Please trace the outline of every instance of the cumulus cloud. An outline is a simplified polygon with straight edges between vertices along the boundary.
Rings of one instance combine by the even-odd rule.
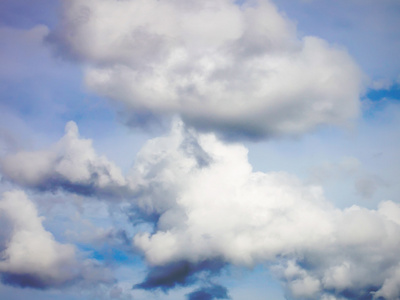
[[[76,259],[75,250],[74,246],[67,244],[61,244],[56,241],[50,232],[46,231],[42,224],[42,218],[38,216],[36,208],[23,192],[19,191],[5,192],[0,201],[0,215],[3,223],[1,241],[0,272],[2,281],[8,284],[25,287],[46,288],[52,286],[61,286],[67,284],[76,279],[79,274],[79,266]]]
[[[60,288],[76,284],[82,288],[86,288],[96,285],[103,284],[108,285],[115,281],[109,270],[96,260],[84,258],[74,245],[57,242],[51,232],[47,231],[42,224],[44,219],[39,215],[35,205],[22,190],[6,191],[0,200],[0,223],[1,227],[0,238],[0,277],[3,283],[14,286],[35,288],[37,289]]]
[[[198,146],[207,154],[210,162],[206,165],[198,165],[196,155],[184,150],[186,130],[179,122],[173,129],[171,136],[153,140],[139,153],[140,163],[134,166],[134,181],[150,188],[146,190],[150,195],[143,204],[139,201],[138,205],[160,214],[157,233],[151,236],[144,234],[136,236],[135,244],[143,250],[151,263],[160,264],[180,258],[196,261],[213,256],[218,257],[222,252],[230,261],[240,264],[252,265],[261,258],[271,258],[290,245],[292,249],[304,243],[304,239],[320,243],[331,231],[329,205],[324,202],[321,189],[313,186],[303,186],[299,180],[285,173],[253,173],[247,159],[247,149],[239,144],[226,145],[216,139],[214,135],[200,135],[196,137]],[[146,156],[147,163],[145,171],[137,172]],[[155,180],[160,190],[153,191],[151,185]],[[298,229],[305,233],[301,238],[295,233]],[[320,227],[316,228],[314,222],[318,222]],[[150,148],[157,149],[154,153]],[[172,140],[167,144],[166,139]],[[265,230],[268,225],[273,225]],[[178,145],[175,141],[181,141]]]
[[[126,181],[119,168],[114,164],[102,156],[98,156],[93,149],[91,140],[80,138],[77,125],[72,121],[67,123],[65,130],[65,136],[48,150],[29,152],[25,151],[16,153],[2,158],[0,162],[0,166],[3,174],[6,178],[23,186],[44,190],[54,191],[60,189],[84,195],[106,195],[122,196],[126,190]]]
[[[182,123],[177,122],[170,135],[149,141],[138,155],[138,161],[134,167],[132,177],[142,191],[143,198],[138,197],[137,205],[144,213],[157,215],[154,230],[136,234],[133,245],[143,253],[150,264],[157,268],[185,261],[195,264],[215,259],[240,266],[251,266],[265,262],[274,265],[275,274],[287,284],[288,296],[299,299],[330,298],[370,299],[382,296],[388,299],[398,299],[398,266],[400,262],[398,251],[400,244],[400,205],[391,201],[382,202],[377,209],[368,209],[356,206],[341,210],[334,207],[326,200],[320,187],[305,184],[290,174],[279,172],[262,173],[253,171],[247,159],[247,149],[239,144],[224,144],[213,135],[198,134],[185,128]],[[196,147],[197,151],[188,151],[188,144]],[[199,163],[199,157],[206,158],[206,163]]]
[[[361,83],[361,72],[345,51],[311,35],[298,39],[295,26],[268,0],[249,1],[239,4],[229,0],[207,1],[172,1],[140,0],[122,1],[94,0],[86,1],[64,1],[64,18],[57,30],[51,33],[48,39],[61,52],[87,63],[85,82],[88,87],[99,94],[129,106],[131,115],[141,122],[146,118],[179,115],[186,123],[199,129],[217,131],[230,138],[244,137],[255,138],[285,134],[292,135],[300,134],[324,124],[344,124],[358,114]]]
[[[65,188],[65,183],[91,187],[93,192],[102,194],[112,191],[129,191],[131,209],[138,212],[132,216],[135,225],[147,221],[152,227],[138,227],[141,232],[134,234],[133,245],[149,262],[149,272],[144,281],[135,285],[136,289],[167,291],[177,286],[188,286],[204,280],[212,285],[210,278],[218,274],[228,264],[251,267],[266,262],[273,266],[274,273],[286,283],[288,297],[301,299],[320,298],[328,299],[355,298],[397,299],[399,295],[399,258],[396,252],[400,245],[400,205],[391,201],[381,202],[377,209],[368,209],[356,206],[341,210],[334,207],[325,198],[321,187],[304,183],[294,176],[283,172],[254,172],[248,161],[246,147],[237,143],[225,143],[212,134],[202,134],[185,126],[182,121],[175,120],[170,134],[148,141],[140,151],[129,175],[125,178],[111,162],[96,155],[89,140],[80,139],[75,123],[68,123],[65,136],[49,150],[40,152],[21,152],[2,160],[2,170],[7,177],[23,185],[39,188],[48,188],[51,184],[62,182],[50,189]],[[6,194],[1,208],[8,216],[2,224],[0,243],[4,253],[21,245],[16,242],[19,236],[14,228],[18,222],[34,219],[34,224],[25,227],[33,228],[32,236],[44,236],[50,250],[61,247],[57,254],[74,258],[71,246],[58,244],[43,228],[31,203],[30,217],[13,214],[19,210],[7,208],[12,203],[30,203],[22,193]],[[61,285],[71,279],[57,276],[58,256],[47,263],[54,267],[51,281],[30,277],[39,267],[18,272],[17,265],[12,264],[11,257],[2,262],[3,281],[20,285],[43,287],[50,285]],[[89,282],[107,281],[111,277],[98,272],[102,267],[87,261],[84,269],[75,270]],[[214,299],[223,292],[205,287],[188,294],[189,300],[200,295]],[[342,165],[352,171],[359,165],[350,160]],[[81,193],[81,189],[73,188],[72,192]],[[14,197],[22,200],[6,200]],[[23,267],[28,268],[29,264],[24,262]]]

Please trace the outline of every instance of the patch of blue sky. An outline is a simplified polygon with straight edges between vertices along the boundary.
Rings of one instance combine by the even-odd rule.
[[[279,9],[285,13],[297,26],[300,36],[309,35],[320,37],[337,46],[346,49],[367,75],[373,80],[387,79],[394,80],[399,76],[400,64],[398,57],[400,50],[400,32],[397,28],[400,28],[400,2],[396,0],[379,1],[367,0],[363,1],[345,0],[332,1],[328,0],[309,1],[301,0],[276,0],[275,2]]]
[[[55,300],[53,299],[62,300],[81,300],[85,299],[84,297],[77,295],[65,290],[64,291],[54,290],[42,290],[27,288],[23,289],[7,285],[0,284],[0,295],[1,299],[8,300],[20,300],[24,299],[35,300]]]
[[[72,119],[78,124],[82,137],[92,139],[95,147],[101,155],[106,155],[126,172],[130,169],[135,154],[150,136],[157,136],[159,132],[144,131],[140,129],[123,126],[117,108],[113,106],[105,99],[90,93],[84,88],[82,68],[74,63],[55,56],[47,44],[43,40],[46,33],[46,27],[37,27],[30,29],[0,28],[0,37],[9,42],[0,44],[0,62],[4,62],[0,71],[0,91],[1,123],[8,123],[1,127],[8,131],[7,135],[19,137],[34,136],[38,138],[37,145],[48,145],[55,142],[62,137],[65,124]],[[23,127],[28,125],[27,132],[15,132],[18,122]],[[40,133],[45,133],[44,140],[39,139]],[[34,135],[29,131],[35,131]],[[125,145],[120,147],[114,145]]]
[[[129,263],[138,262],[137,256],[135,257],[137,258],[132,260],[132,255],[126,252],[116,248],[114,248],[110,251],[112,252],[112,257],[113,261],[120,263],[124,263],[125,264]]]
[[[61,1],[57,0],[37,0],[33,1],[27,0],[0,0],[0,26],[8,26],[16,28],[27,29],[31,28],[39,24],[44,24],[48,26],[53,27],[57,24],[59,16],[57,13],[61,5]]]
[[[249,149],[249,160],[255,171],[270,172],[286,172],[296,175],[303,183],[321,186],[324,192],[325,198],[339,208],[349,207],[354,204],[374,209],[381,200],[396,200],[400,190],[394,179],[400,176],[399,170],[396,166],[400,165],[400,160],[397,153],[400,146],[400,103],[396,100],[380,101],[366,101],[362,114],[349,128],[323,128],[298,139],[273,140],[246,144]]]
[[[268,268],[262,265],[258,265],[251,269],[231,266],[226,275],[218,279],[218,283],[220,283],[228,288],[230,297],[235,300],[262,299],[282,300],[286,299],[283,291],[281,282],[268,270]]]
[[[1,115],[12,115],[29,125],[32,130],[45,132],[51,136],[59,125],[63,126],[69,120],[78,116],[84,111],[91,111],[84,106],[90,106],[83,101],[86,96],[81,87],[82,73],[80,67],[53,56],[49,48],[42,43],[48,29],[39,26],[28,30],[4,28],[0,28],[0,38],[9,42],[0,44],[0,61],[3,65],[0,69],[0,99]],[[3,128],[13,129],[14,122]]]
[[[367,92],[366,97],[367,98],[373,101],[379,101],[383,99],[387,99],[400,101],[400,84],[397,83],[388,88],[376,89],[371,89]]]
[[[123,266],[132,265],[143,265],[142,258],[138,255],[132,252],[125,251],[117,248],[105,245],[105,246],[98,248],[94,248],[93,245],[85,244],[75,244],[81,253],[85,254],[86,257],[90,259],[94,259],[100,262],[105,262],[109,263],[113,265],[125,265]]]

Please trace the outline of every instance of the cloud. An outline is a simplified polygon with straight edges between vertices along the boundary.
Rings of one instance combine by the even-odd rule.
[[[139,196],[137,206],[144,213],[158,215],[152,231],[138,233],[134,238],[134,246],[144,254],[148,262],[157,268],[185,261],[194,264],[217,259],[225,263],[248,267],[267,262],[274,265],[275,274],[285,282],[290,296],[301,299],[331,297],[357,299],[371,299],[376,295],[387,295],[388,299],[398,299],[398,248],[400,244],[400,205],[391,201],[381,202],[377,210],[354,206],[342,210],[335,207],[326,200],[320,187],[305,184],[292,175],[281,172],[253,172],[247,158],[247,149],[239,144],[226,144],[210,134],[197,134],[177,121],[169,135],[149,141],[138,155],[138,160],[133,169],[133,180],[144,188],[143,199]],[[185,151],[188,137],[202,150]],[[207,158],[207,164],[198,164],[198,153]]]
[[[133,117],[145,123],[146,117],[157,118],[178,114],[188,124],[202,130],[218,132],[229,138],[257,138],[280,135],[298,135],[326,124],[344,125],[358,114],[361,88],[361,74],[357,66],[345,51],[311,35],[298,40],[295,26],[268,0],[245,2],[240,5],[228,0],[210,1],[145,1],[141,0],[121,1],[92,0],[87,1],[64,1],[64,18],[58,28],[49,35],[48,39],[59,52],[87,63],[85,81],[87,86],[98,94],[123,103]]]
[[[142,249],[151,263],[160,264],[177,259],[185,258],[191,261],[196,261],[222,254],[230,261],[240,264],[253,265],[261,256],[273,257],[289,244],[293,247],[304,243],[304,239],[318,240],[331,232],[329,205],[323,201],[322,191],[319,187],[303,186],[299,180],[288,174],[282,173],[253,173],[247,159],[247,149],[239,144],[225,144],[219,141],[212,135],[197,135],[197,143],[210,158],[207,166],[199,166],[195,155],[182,150],[186,133],[183,125],[178,123],[174,128],[170,136],[150,141],[138,155],[141,163],[134,166],[134,170],[141,170],[132,181],[149,186],[156,180],[159,190],[148,189],[149,194],[143,205],[138,198],[139,206],[151,213],[158,212],[160,216],[157,226],[158,231],[151,236],[145,233],[135,237],[135,244]],[[304,232],[303,238],[293,233],[296,227]],[[319,222],[320,226],[315,228],[313,221]],[[149,151],[150,145],[156,151]],[[267,225],[273,225],[265,232]]]
[[[188,299],[189,300],[204,300],[223,299],[230,299],[228,295],[228,292],[226,288],[220,285],[214,285],[216,284],[209,286],[201,288],[187,295]]]
[[[45,191],[55,191],[60,189],[84,195],[93,195],[108,196],[113,195],[114,197],[123,196],[127,189],[125,180],[119,168],[102,156],[98,156],[93,149],[91,140],[80,138],[77,126],[73,121],[67,123],[65,130],[65,136],[48,150],[30,152],[24,151],[9,155],[1,159],[0,164],[3,175],[10,180],[23,186],[37,189]]]
[[[78,286],[82,289],[86,289],[95,285],[109,285],[115,281],[109,270],[99,262],[92,259],[86,259],[73,244],[65,244],[57,242],[52,234],[44,228],[43,223],[44,217],[39,216],[36,207],[23,191],[15,190],[3,193],[0,203],[0,223],[1,227],[0,240],[0,280],[5,284],[18,287],[27,287],[39,289],[62,288],[74,285]]]
[[[212,261],[204,261],[197,263],[192,263],[188,261],[181,261],[172,263],[162,266],[156,266],[150,269],[150,271],[143,282],[135,285],[134,288],[138,289],[151,290],[160,289],[165,292],[177,286],[188,286],[196,283],[199,279],[199,274],[202,274],[202,280],[218,273],[224,267],[224,263],[218,260],[214,260]]]
[[[68,284],[77,279],[80,270],[77,260],[74,246],[67,244],[61,244],[56,241],[50,232],[46,231],[43,227],[42,222],[42,218],[38,216],[36,208],[23,192],[19,191],[5,192],[0,202],[0,216],[7,226],[2,228],[1,244],[0,272],[2,281],[8,284],[25,287],[44,288]]]
[[[250,267],[266,262],[273,267],[274,272],[286,285],[288,295],[293,298],[341,298],[384,297],[396,300],[399,284],[398,271],[400,263],[397,253],[400,242],[400,205],[391,201],[381,202],[376,210],[354,206],[342,210],[335,207],[324,198],[322,187],[303,183],[293,175],[282,172],[254,172],[248,161],[246,148],[242,144],[222,142],[213,134],[202,134],[185,126],[182,121],[175,120],[169,134],[148,141],[140,151],[129,174],[125,179],[111,162],[96,155],[89,140],[79,138],[76,125],[71,122],[66,125],[66,135],[49,150],[36,152],[21,152],[2,160],[3,173],[9,178],[25,186],[42,189],[57,181],[51,178],[74,185],[89,186],[94,194],[118,197],[117,191],[129,191],[131,196],[127,211],[135,226],[144,221],[152,226],[136,227],[133,240],[134,248],[142,253],[150,265],[147,277],[134,288],[166,291],[177,286],[188,286],[215,275],[227,264]],[[88,261],[86,267],[77,271],[87,284],[91,282],[109,282],[111,277],[100,272],[102,266]],[[27,273],[3,272],[3,282],[40,287],[41,281]],[[351,173],[358,169],[358,162],[351,158],[336,165],[329,165],[327,176],[344,171]],[[0,246],[6,250],[12,226],[4,223]],[[210,291],[201,289],[193,293],[212,298]],[[99,241],[116,231],[99,232]],[[49,189],[66,189],[63,183]],[[69,190],[75,193],[82,193],[79,188]],[[60,284],[52,281],[49,285]]]

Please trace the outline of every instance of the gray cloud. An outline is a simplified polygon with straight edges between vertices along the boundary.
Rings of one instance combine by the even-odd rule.
[[[204,300],[223,299],[230,299],[228,295],[228,292],[226,288],[220,285],[218,285],[214,284],[214,285],[203,287],[187,295],[188,299],[189,300]]]
[[[278,12],[270,1],[265,0],[239,5],[227,0],[213,1],[191,1],[190,5],[182,1],[113,1],[97,0],[85,1],[75,0],[64,2],[64,18],[58,29],[50,34],[48,39],[61,52],[89,63],[86,73],[85,82],[88,87],[99,94],[125,104],[131,115],[139,115],[129,119],[142,120],[143,116],[162,117],[178,114],[188,124],[202,130],[216,131],[229,138],[258,138],[280,135],[295,135],[303,133],[325,124],[344,125],[358,114],[361,85],[361,74],[354,62],[344,50],[331,46],[323,40],[308,35],[299,41],[294,24]]]
[[[196,263],[192,263],[188,261],[183,261],[175,262],[162,266],[156,266],[151,269],[143,282],[135,285],[134,288],[138,289],[151,290],[160,289],[165,292],[177,286],[187,286],[195,284],[198,281],[201,273],[201,280],[205,281],[205,277],[210,277],[219,273],[225,264],[219,260],[213,260],[211,261],[205,261]]]

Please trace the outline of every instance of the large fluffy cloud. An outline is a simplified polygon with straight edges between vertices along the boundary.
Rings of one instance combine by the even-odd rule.
[[[58,243],[50,232],[46,231],[42,224],[42,218],[38,216],[36,208],[23,192],[19,191],[5,192],[0,201],[0,216],[2,226],[0,244],[0,272],[3,282],[14,285],[27,286],[38,288],[46,288],[50,286],[60,286],[69,283],[80,275],[80,268],[77,261],[75,251],[75,247],[71,245]]]
[[[306,185],[289,174],[280,172],[274,173],[253,172],[247,160],[247,149],[238,144],[224,144],[213,135],[198,135],[177,122],[170,135],[150,141],[140,152],[131,177],[141,192],[137,205],[144,213],[157,215],[154,231],[138,233],[134,239],[134,245],[143,252],[150,264],[160,266],[186,261],[196,264],[214,259],[237,265],[253,266],[259,263],[268,262],[274,264],[275,273],[286,282],[289,297],[310,299],[335,297],[340,298],[369,299],[383,297],[387,299],[399,299],[399,285],[400,207],[397,203],[390,201],[382,202],[376,210],[355,206],[342,210],[334,208],[324,197],[321,187]]]
[[[397,299],[400,295],[400,259],[398,255],[400,244],[400,205],[391,201],[381,202],[376,210],[353,206],[343,210],[336,208],[325,199],[321,187],[302,183],[296,176],[281,172],[254,172],[248,161],[246,148],[240,144],[227,144],[221,141],[213,134],[201,134],[185,126],[183,122],[175,120],[170,134],[148,141],[139,153],[130,173],[125,179],[112,163],[95,155],[89,140],[79,139],[75,123],[67,124],[67,133],[51,150],[31,153],[22,152],[3,159],[3,171],[10,178],[23,185],[38,188],[65,188],[66,183],[75,188],[67,190],[77,193],[82,192],[77,186],[91,188],[94,193],[114,197],[129,192],[132,209],[139,213],[133,216],[135,225],[144,221],[152,224],[151,228],[144,226],[134,237],[133,244],[145,257],[152,267],[149,274],[142,283],[136,284],[135,288],[167,290],[176,286],[194,284],[198,279],[208,280],[228,264],[251,267],[264,262],[274,265],[273,269],[277,276],[287,283],[287,295],[294,298],[355,299],[370,299],[374,298]],[[51,241],[51,235],[44,231],[36,216],[22,219],[34,219],[37,228]],[[14,234],[10,244],[3,249],[13,249],[13,241],[19,234]],[[25,199],[23,194],[18,194],[16,205]],[[7,210],[8,204],[2,204],[8,215],[14,216]],[[51,250],[59,243],[49,244]],[[2,203],[14,203],[10,200]]]
[[[84,195],[121,196],[127,191],[125,179],[116,165],[109,161],[103,156],[98,156],[93,149],[91,140],[80,138],[77,126],[73,121],[66,124],[65,132],[65,136],[48,150],[30,152],[26,151],[16,153],[2,158],[0,164],[3,175],[7,178],[21,185],[34,188],[41,190],[53,190],[62,189]]]
[[[46,230],[43,225],[44,217],[40,216],[36,206],[23,191],[14,190],[4,193],[0,199],[0,278],[3,283],[14,286],[29,287],[38,289],[59,288],[66,287],[74,284],[84,288],[94,285],[112,284],[115,280],[108,269],[99,262],[92,259],[84,258],[88,256],[80,253],[75,245],[58,242],[50,231]]]
[[[383,297],[387,299],[398,299],[400,288],[400,258],[397,251],[400,246],[400,205],[391,201],[381,202],[377,209],[368,209],[358,206],[352,206],[343,210],[336,208],[324,198],[322,187],[304,184],[295,176],[282,172],[254,172],[248,161],[246,148],[240,144],[228,144],[219,140],[214,134],[201,134],[185,126],[183,122],[175,120],[170,134],[148,141],[139,153],[130,173],[125,179],[112,163],[95,155],[89,140],[79,139],[75,123],[67,124],[67,134],[51,150],[31,153],[22,152],[3,159],[3,170],[7,176],[20,184],[38,188],[54,184],[54,177],[73,185],[91,186],[97,194],[112,191],[108,196],[118,196],[129,191],[129,200],[139,219],[133,219],[134,223],[149,222],[152,227],[139,227],[140,232],[135,234],[133,244],[145,257],[151,266],[150,272],[143,282],[135,285],[136,288],[168,290],[178,285],[190,285],[200,279],[212,285],[211,278],[228,264],[251,267],[266,262],[273,267],[274,273],[286,283],[288,297],[296,298],[353,299],[369,299]],[[74,181],[75,176],[87,176],[79,181]],[[197,290],[191,297],[209,290]],[[75,188],[69,191],[80,193],[80,189]],[[42,228],[40,222],[35,221],[38,228]],[[9,249],[13,242],[2,248]],[[224,289],[218,292],[225,297]],[[64,188],[65,184],[52,187]],[[24,199],[23,194],[18,194],[20,199]]]
[[[216,130],[229,137],[235,136],[258,137],[285,134],[299,134],[323,124],[344,124],[358,113],[361,74],[354,62],[343,49],[330,45],[318,38],[309,36],[302,39],[297,39],[295,26],[279,12],[269,0],[247,1],[242,4],[229,0],[207,1],[179,1],[133,0],[127,1],[93,0],[88,1],[74,0],[64,2],[64,19],[57,30],[51,34],[49,39],[63,52],[88,63],[86,74],[86,85],[99,94],[123,103],[130,107],[134,119],[140,122],[149,117],[179,114],[186,123],[204,130]]]

